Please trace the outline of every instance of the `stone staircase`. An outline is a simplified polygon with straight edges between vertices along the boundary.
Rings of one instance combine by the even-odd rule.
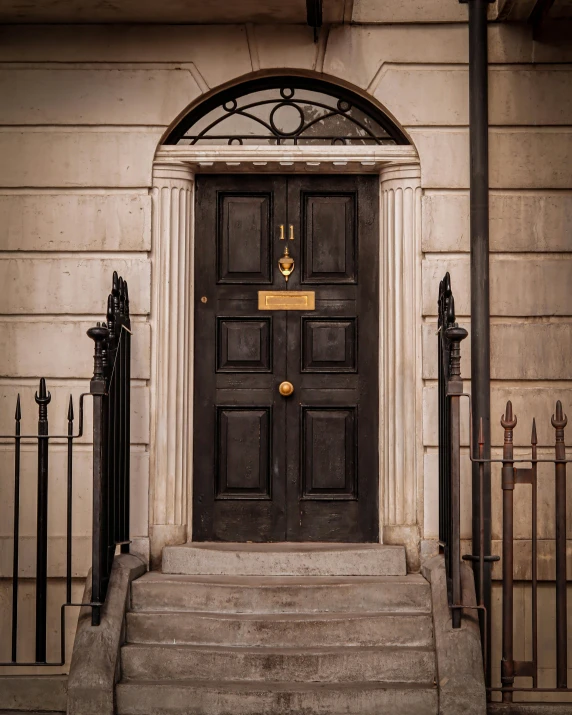
[[[428,583],[419,575],[406,575],[404,549],[377,545],[232,545],[196,544],[164,549],[163,573],[151,572],[132,583],[132,604],[127,616],[126,642],[121,653],[121,679],[116,688],[118,715],[351,715],[436,715],[438,708],[430,591]]]

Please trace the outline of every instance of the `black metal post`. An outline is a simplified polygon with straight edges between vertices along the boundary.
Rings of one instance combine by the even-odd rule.
[[[567,418],[563,411],[561,402],[559,399],[556,404],[556,411],[552,418],[551,423],[555,430],[555,508],[556,536],[555,542],[556,554],[556,644],[557,648],[556,668],[557,688],[567,688],[567,640],[568,636],[567,621],[567,580],[566,557],[566,461],[566,451],[564,439],[564,429],[567,424]]]
[[[512,403],[508,400],[501,424],[504,430],[504,435],[502,471],[503,509],[502,585],[502,647],[501,682],[503,687],[512,688],[514,684],[515,668],[513,645],[514,615],[514,499],[515,476],[514,463],[513,432],[517,422],[516,414],[513,417]],[[502,702],[512,702],[512,691],[507,691],[502,694]]]
[[[74,416],[73,399],[70,394],[67,419],[68,419],[67,457],[67,513],[66,536],[67,543],[66,564],[66,602],[71,604],[72,598],[72,529],[73,523],[72,519],[73,509],[73,429]]]
[[[470,250],[471,282],[471,338],[472,445],[478,445],[481,424],[484,443],[483,458],[490,459],[490,317],[489,294],[489,177],[488,154],[488,58],[487,13],[489,0],[468,0],[469,18],[469,115],[470,137]],[[477,592],[481,589],[479,564],[478,559],[481,540],[481,516],[478,510],[483,509],[484,537],[482,541],[485,551],[485,559],[491,555],[491,472],[489,463],[484,466],[484,474],[479,475],[479,464],[474,462],[472,469],[472,497],[473,503],[472,526],[472,558]],[[483,590],[486,612],[491,613],[491,560],[485,561]],[[484,619],[484,613],[480,610],[481,632],[488,628],[484,640],[490,650],[490,619]],[[490,651],[484,659],[487,664],[486,683],[490,686]],[[481,491],[483,502],[479,502]]]
[[[35,611],[36,623],[36,663],[45,663],[47,654],[47,566],[48,544],[48,405],[51,400],[51,394],[47,392],[45,379],[41,378],[38,392],[35,396],[35,400],[39,407],[38,422],[38,473],[37,496],[37,539],[36,562],[36,607]]]
[[[12,641],[11,658],[14,664],[17,660],[18,618],[18,598],[19,570],[19,534],[20,512],[20,469],[21,447],[21,417],[20,394],[18,394],[15,413],[15,441],[14,486],[14,515],[13,538],[13,571],[12,594]]]
[[[93,526],[92,549],[92,603],[95,604],[92,609],[92,626],[100,625],[101,609],[100,605],[105,601],[105,579],[107,572],[107,521],[106,517],[107,481],[107,446],[105,437],[106,421],[106,405],[105,394],[107,386],[105,372],[104,344],[110,334],[108,328],[98,323],[96,327],[89,329],[86,334],[95,342],[94,361],[94,372],[90,385],[90,391],[93,396]]]

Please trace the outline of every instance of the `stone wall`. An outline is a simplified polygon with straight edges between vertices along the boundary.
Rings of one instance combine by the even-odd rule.
[[[102,316],[112,269],[128,276],[134,327],[133,367],[132,528],[138,550],[146,551],[149,525],[149,438],[152,346],[159,317],[151,313],[152,171],[154,154],[169,126],[204,92],[252,72],[293,68],[339,78],[372,95],[406,131],[420,156],[423,203],[422,227],[423,433],[423,474],[418,483],[419,538],[434,543],[438,530],[435,328],[438,279],[450,270],[461,323],[469,322],[468,189],[469,184],[467,33],[462,5],[448,24],[423,24],[417,16],[401,24],[324,28],[316,45],[305,26],[6,26],[0,29],[0,336],[0,426],[10,431],[16,394],[21,392],[25,425],[34,430],[33,394],[39,376],[45,376],[53,395],[51,426],[64,429],[67,395],[87,391],[93,346],[84,331]],[[522,421],[537,417],[541,448],[552,440],[547,425],[557,395],[572,412],[568,399],[572,386],[572,301],[569,290],[572,266],[572,47],[534,42],[528,26],[494,24],[490,26],[492,406],[494,446],[503,438],[497,421],[509,397]],[[83,577],[88,563],[91,480],[88,436],[77,454],[74,576]],[[50,576],[62,578],[63,504],[54,490]],[[0,578],[10,576],[12,519],[9,497],[0,501]],[[23,573],[30,575],[33,564],[33,517],[23,519]],[[30,453],[23,486],[23,512],[35,514],[34,477]],[[54,449],[54,489],[61,487],[64,453]],[[11,463],[2,457],[0,467],[1,484],[11,484]],[[360,22],[371,22],[371,1],[357,4]],[[465,488],[464,537],[470,535],[468,492]],[[463,375],[470,375],[469,344],[464,342]],[[529,426],[516,431],[519,445],[528,439]],[[7,613],[9,593],[1,596],[2,613]],[[500,538],[500,521],[496,517],[494,539]]]

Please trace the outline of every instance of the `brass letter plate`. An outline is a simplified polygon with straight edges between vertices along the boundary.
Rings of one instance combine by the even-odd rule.
[[[258,291],[258,310],[315,310],[315,291]]]

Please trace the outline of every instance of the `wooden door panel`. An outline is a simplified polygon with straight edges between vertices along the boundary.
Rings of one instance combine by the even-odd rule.
[[[357,433],[356,407],[330,408],[303,406],[301,417],[303,476],[302,499],[356,499]]]
[[[285,512],[285,405],[278,399],[277,376],[286,374],[285,342],[286,320],[282,314],[262,314],[258,311],[257,290],[268,287],[274,278],[274,225],[286,222],[286,187],[283,177],[214,177],[198,176],[197,180],[195,248],[195,324],[193,538],[197,540],[254,541],[283,541],[286,537]]]
[[[306,192],[300,198],[302,205],[302,219],[300,227],[300,244],[303,248],[301,254],[303,258],[303,283],[337,284],[355,283],[357,278],[355,261],[356,253],[356,193],[343,194],[325,193],[323,195]]]
[[[318,319],[304,317],[302,321],[301,356],[301,372],[352,373],[357,371],[357,317],[352,317],[344,319],[334,318],[324,318]]]
[[[272,318],[224,317],[218,316],[217,321],[217,372],[247,372],[272,373],[271,347],[272,341]]]
[[[288,186],[288,219],[299,239],[290,250],[295,260],[302,256],[302,270],[290,277],[292,289],[313,288],[316,292],[316,310],[299,315],[288,313],[288,378],[296,388],[287,406],[288,473],[287,486],[287,531],[290,539],[316,541],[376,541],[379,536],[378,513],[378,484],[379,464],[378,441],[378,262],[377,181],[375,177],[355,176],[302,176],[290,178]]]
[[[239,194],[235,193],[219,192],[216,197],[219,222],[217,234],[218,277],[220,283],[247,284],[267,284],[272,282],[271,247],[270,239],[271,231],[271,213],[272,197],[270,193],[256,194],[252,192]]]
[[[271,429],[272,419],[270,406],[254,407],[227,407],[217,406],[217,420],[216,453],[217,471],[216,475],[217,491],[216,498],[251,499],[271,499]]]

